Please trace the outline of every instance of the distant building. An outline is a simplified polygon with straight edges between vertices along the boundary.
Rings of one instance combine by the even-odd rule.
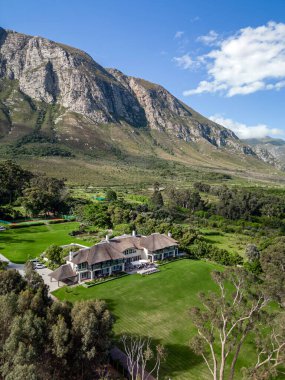
[[[93,279],[99,276],[106,276],[117,272],[124,271],[126,266],[130,264],[141,260],[152,263],[156,261],[178,256],[178,243],[169,235],[154,233],[148,236],[144,236],[136,235],[134,231],[132,235],[123,235],[109,239],[107,235],[105,240],[89,248],[82,248],[75,252],[70,252],[68,257],[66,257],[66,263],[50,274],[50,276],[58,281],[63,281],[73,283],[76,281],[81,282],[89,279]]]

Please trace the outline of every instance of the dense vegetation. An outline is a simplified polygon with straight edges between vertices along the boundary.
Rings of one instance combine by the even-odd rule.
[[[1,323],[0,344],[0,378],[8,380],[37,380],[54,378],[58,379],[99,378],[106,372],[107,357],[112,337],[112,318],[104,302],[98,301],[79,302],[73,305],[67,303],[53,302],[48,295],[48,290],[41,277],[32,268],[31,262],[26,267],[24,279],[16,270],[0,271],[0,319]]]
[[[0,215],[2,219],[12,219],[23,216],[19,212],[17,213],[12,206],[17,206],[21,205],[25,210],[26,214],[33,216],[37,216],[41,214],[46,216],[51,215],[55,216],[69,212],[72,206],[72,200],[68,195],[64,180],[61,180],[43,175],[37,175],[23,169],[18,165],[12,161],[6,161],[0,165]]]

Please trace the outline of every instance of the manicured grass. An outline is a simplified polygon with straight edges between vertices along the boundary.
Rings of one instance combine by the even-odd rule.
[[[163,343],[168,353],[166,362],[162,366],[162,379],[190,380],[211,379],[202,359],[194,354],[189,347],[189,341],[196,331],[190,320],[188,313],[189,308],[199,305],[198,295],[200,291],[206,292],[210,290],[215,290],[215,285],[211,279],[210,272],[222,267],[211,263],[199,261],[194,261],[186,259],[161,266],[161,272],[143,277],[139,275],[132,275],[87,289],[81,286],[72,288],[64,287],[52,293],[61,300],[77,301],[96,298],[105,300],[115,317],[115,323],[114,330],[117,338],[124,333],[142,336],[150,336],[155,344]],[[250,357],[249,347],[246,347],[246,354],[244,358]],[[238,366],[244,366],[245,362],[241,360]],[[242,378],[237,375],[237,379]]]
[[[40,226],[33,226],[7,230],[0,232],[0,253],[7,257],[10,260],[17,263],[24,263],[29,259],[36,257],[46,249],[49,245],[54,244],[61,245],[73,242],[81,244],[88,245],[88,243],[74,237],[68,235],[68,233],[78,227],[79,223],[75,222],[66,222],[68,223],[52,224],[48,224]]]

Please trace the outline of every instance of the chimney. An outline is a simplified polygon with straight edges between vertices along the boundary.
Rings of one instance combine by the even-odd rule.
[[[109,237],[110,236],[106,235],[106,242],[109,242]]]
[[[134,229],[132,232],[132,236],[135,237],[136,235],[136,231]]]
[[[171,239],[172,235],[170,231],[169,231],[167,235],[169,236],[167,237],[170,237]]]
[[[73,252],[71,251],[69,251],[69,261],[71,262],[73,256]]]

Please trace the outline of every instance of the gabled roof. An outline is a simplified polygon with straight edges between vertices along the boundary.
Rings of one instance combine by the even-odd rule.
[[[109,240],[109,243],[115,248],[121,252],[123,252],[126,250],[131,248],[142,249],[141,245],[140,244],[140,237],[138,236],[131,236],[125,235],[127,236],[122,236],[113,238]]]
[[[113,238],[109,240],[105,240],[89,248],[84,248],[74,253],[71,262],[77,265],[86,262],[91,265],[107,261],[125,258],[124,251],[131,248],[141,249],[145,248],[152,252],[158,250],[173,246],[177,246],[178,245],[177,241],[166,235],[158,233],[155,233],[149,236],[135,236],[125,235]]]
[[[61,266],[54,271],[50,273],[49,272],[49,276],[57,280],[58,281],[62,281],[66,279],[76,277],[77,275],[72,269],[71,265],[69,264],[65,264]]]
[[[75,264],[78,264],[86,262],[90,265],[106,261],[114,260],[124,258],[124,255],[110,242],[103,242],[95,245],[89,248],[82,249],[75,253],[71,261]]]
[[[154,233],[149,236],[147,236],[141,237],[140,241],[140,245],[145,248],[152,252],[173,246],[178,246],[178,242],[172,238],[164,234],[156,233]]]

